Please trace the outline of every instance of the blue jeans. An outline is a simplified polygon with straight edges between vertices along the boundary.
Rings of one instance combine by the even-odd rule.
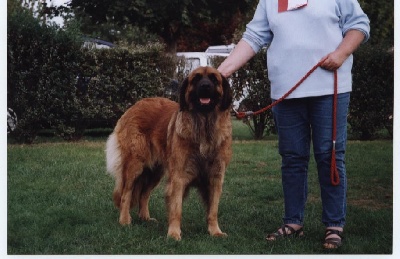
[[[279,152],[282,158],[282,181],[285,205],[285,210],[283,220],[284,224],[293,224],[304,225],[304,212],[308,189],[307,178],[311,141],[313,145],[314,156],[317,166],[322,204],[322,223],[327,227],[343,227],[345,223],[347,182],[345,164],[345,154],[347,135],[347,116],[350,97],[350,93],[338,94],[337,115],[336,161],[340,181],[339,185],[333,186],[330,179],[330,172],[332,145],[332,121],[333,95],[293,99],[286,99],[272,108],[275,123],[279,139]]]

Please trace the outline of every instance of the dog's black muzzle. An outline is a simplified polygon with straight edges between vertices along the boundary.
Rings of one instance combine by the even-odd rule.
[[[197,94],[199,98],[212,98],[214,94],[215,90],[215,87],[212,81],[207,78],[202,78],[197,84]]]

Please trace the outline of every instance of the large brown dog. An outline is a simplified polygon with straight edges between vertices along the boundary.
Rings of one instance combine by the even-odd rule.
[[[165,172],[168,176],[166,191],[166,199],[169,223],[168,236],[177,240],[181,239],[181,224],[182,202],[190,187],[197,187],[207,209],[208,232],[213,236],[225,236],[218,226],[218,207],[226,168],[232,155],[231,144],[231,137],[232,129],[229,110],[232,102],[232,95],[228,81],[215,69],[210,67],[199,67],[190,74],[184,81],[181,87],[179,104],[164,98],[150,98],[139,101],[129,109],[125,113],[119,120],[113,132],[108,139],[106,148],[107,162],[107,169],[115,178],[116,183],[113,195],[114,204],[120,209],[119,223],[125,225],[131,223],[130,208],[139,205],[139,218],[146,220],[151,220],[148,207],[149,198],[152,190],[156,187]]]

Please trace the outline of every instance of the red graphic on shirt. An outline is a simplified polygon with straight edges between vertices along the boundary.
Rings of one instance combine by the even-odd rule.
[[[306,6],[308,2],[308,0],[278,0],[278,11],[279,13],[282,12],[299,9],[300,8]]]
[[[278,12],[282,12],[287,11],[288,7],[288,0],[278,0]]]

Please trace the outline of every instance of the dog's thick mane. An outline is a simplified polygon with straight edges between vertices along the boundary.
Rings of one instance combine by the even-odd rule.
[[[196,145],[200,145],[200,150],[203,155],[210,153],[216,148],[220,146],[220,144],[230,136],[230,129],[226,128],[226,129],[220,127],[224,124],[219,122],[222,120],[225,120],[229,113],[225,112],[224,113],[218,112],[211,112],[206,114],[198,113],[190,111],[179,111],[175,116],[177,118],[170,121],[175,121],[174,125],[170,125],[169,134],[172,134],[171,130],[175,131],[182,138],[187,140]]]
[[[182,126],[191,127],[191,135],[190,139],[195,143],[206,142],[212,142],[215,138],[216,132],[215,128],[218,117],[218,115],[215,111],[207,114],[202,114],[194,112],[180,112],[183,116],[187,116],[191,119],[191,124]]]

